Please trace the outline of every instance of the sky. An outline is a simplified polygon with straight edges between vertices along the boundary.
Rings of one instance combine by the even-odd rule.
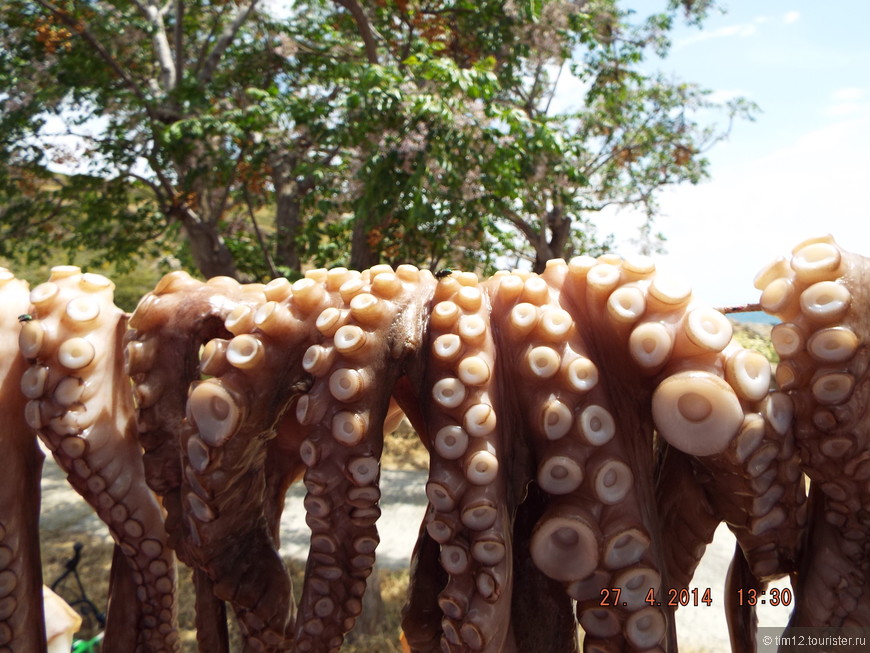
[[[691,281],[697,298],[718,307],[758,301],[759,293],[753,286],[754,275],[767,263],[790,252],[795,245],[808,238],[830,233],[844,249],[870,256],[870,40],[866,35],[870,19],[870,2],[855,0],[834,3],[770,0],[732,1],[726,4],[727,14],[712,13],[701,29],[680,25],[673,33],[671,54],[664,60],[656,59],[649,65],[712,90],[714,100],[742,96],[761,106],[755,122],[737,121],[728,140],[709,151],[710,179],[697,185],[683,185],[664,191],[660,197],[662,213],[655,225],[667,238],[667,254],[654,256],[659,269],[667,269]],[[618,253],[634,254],[639,216],[624,211],[599,217],[599,232],[616,234]],[[644,15],[661,7],[664,0],[629,0],[623,3]]]

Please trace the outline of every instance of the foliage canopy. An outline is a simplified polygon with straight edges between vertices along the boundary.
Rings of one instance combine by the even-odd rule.
[[[124,262],[181,251],[182,262],[208,276],[222,274],[252,278],[299,274],[303,263],[369,266],[379,261],[490,270],[498,257],[531,260],[537,270],[550,258],[600,250],[589,216],[611,205],[643,206],[652,224],[657,191],[668,184],[699,181],[706,173],[705,151],[728,131],[698,123],[698,111],[714,106],[700,87],[647,72],[646,58],[668,51],[667,34],[680,15],[699,22],[711,3],[703,0],[664,3],[661,12],[642,19],[613,0],[299,0],[288,6],[256,0],[7,0],[0,14],[0,206],[0,256],[41,260],[59,248],[100,261]],[[570,79],[575,90],[570,107],[559,101],[555,89]],[[751,106],[741,100],[723,108],[728,117],[749,115]]]

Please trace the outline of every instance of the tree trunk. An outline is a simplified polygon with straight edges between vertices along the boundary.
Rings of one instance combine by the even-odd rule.
[[[367,220],[358,216],[354,223],[352,235],[350,268],[358,270],[363,270],[371,267],[376,264],[378,259],[369,242],[370,234],[370,226]]]
[[[296,242],[302,225],[301,210],[302,197],[313,187],[313,182],[307,179],[297,183],[292,175],[296,162],[294,157],[274,156],[271,159],[273,181],[276,191],[276,230],[277,238],[275,256],[276,264],[301,273],[301,260]]]
[[[220,234],[214,225],[203,222],[187,214],[182,220],[182,225],[188,241],[193,258],[201,274],[207,278],[222,276],[237,277],[237,272],[233,256]]]
[[[536,257],[533,271],[539,274],[545,270],[547,261],[551,259],[564,257],[566,247],[570,236],[571,218],[565,216],[561,205],[555,205],[546,215],[545,222],[546,226],[541,236],[541,242],[536,248]],[[550,236],[548,241],[547,236],[548,230]]]

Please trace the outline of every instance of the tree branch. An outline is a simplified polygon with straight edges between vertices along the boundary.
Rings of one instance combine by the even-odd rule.
[[[174,0],[175,8],[174,45],[175,49],[176,83],[180,83],[183,78],[183,73],[185,65],[184,36],[183,24],[184,22],[184,0]],[[169,7],[169,3],[167,3],[167,8]]]
[[[746,304],[718,308],[714,309],[723,314],[728,314],[750,312],[758,312],[762,311],[761,305],[758,303],[748,303]]]
[[[224,53],[254,9],[257,4],[258,0],[250,0],[246,4],[240,5],[239,9],[232,21],[227,25],[218,38],[213,48],[206,58],[205,63],[198,76],[198,80],[202,83],[210,81]]]
[[[242,188],[250,219],[252,224],[259,244],[269,269],[271,277],[274,279],[281,276],[278,272],[256,219],[249,193],[247,188],[243,183]]]
[[[96,38],[89,30],[85,21],[79,21],[75,19],[67,12],[56,6],[47,0],[35,0],[38,4],[51,13],[62,22],[72,28],[73,32],[78,34],[90,45],[142,104],[145,111],[152,120],[159,121],[155,110],[138,84],[102,44]]]
[[[163,20],[163,15],[155,0],[152,0],[145,9],[145,15],[152,27],[152,37],[155,54],[160,67],[163,90],[167,94],[174,90],[177,82],[177,71]]]
[[[373,64],[378,64],[378,59],[377,46],[371,25],[362,7],[354,0],[333,0],[339,5],[347,9],[354,19],[357,25],[357,28],[363,41],[368,61]]]

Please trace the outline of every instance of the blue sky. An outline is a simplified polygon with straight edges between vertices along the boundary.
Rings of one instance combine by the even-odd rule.
[[[691,280],[697,297],[715,307],[758,300],[759,293],[751,286],[755,274],[765,263],[787,253],[804,238],[830,233],[847,249],[870,256],[870,63],[870,2],[748,1],[729,3],[726,14],[711,14],[701,30],[680,25],[673,33],[673,48],[668,58],[650,63],[659,69],[712,90],[716,99],[741,95],[761,105],[755,123],[737,122],[728,141],[718,144],[709,152],[711,179],[696,186],[680,186],[661,194],[662,216],[655,223],[668,239],[666,255],[656,256],[659,265]],[[599,219],[600,232],[617,234],[619,253],[630,254],[639,218],[624,212]],[[625,2],[643,15],[661,7],[664,0],[629,1]]]

